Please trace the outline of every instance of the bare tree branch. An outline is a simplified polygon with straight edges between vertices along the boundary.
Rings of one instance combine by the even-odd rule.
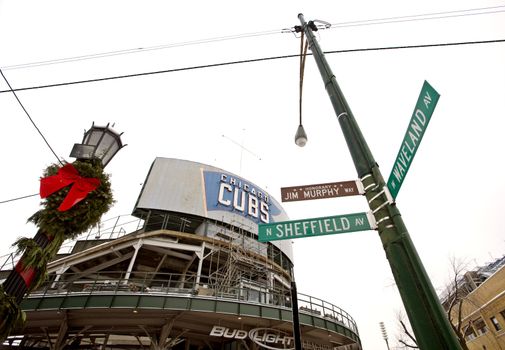
[[[416,340],[415,338],[410,332],[407,328],[404,322],[400,319],[399,321],[406,335],[414,342],[415,346],[415,347],[419,347],[416,345],[418,345]],[[404,343],[401,341],[400,341],[400,342]]]
[[[417,349],[420,348],[416,345],[411,345],[400,339],[399,342],[405,346],[409,348],[413,348]]]

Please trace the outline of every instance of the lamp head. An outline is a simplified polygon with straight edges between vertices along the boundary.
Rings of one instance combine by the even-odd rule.
[[[300,147],[304,147],[307,142],[307,137],[306,133],[302,124],[301,123],[298,127],[298,128],[295,135],[295,141],[296,145]]]
[[[95,126],[93,122],[92,126],[84,135],[82,144],[75,144],[70,156],[79,159],[99,159],[101,162],[103,167],[105,167],[115,154],[124,146],[121,141],[121,134],[119,134],[109,127],[109,123],[106,127]]]

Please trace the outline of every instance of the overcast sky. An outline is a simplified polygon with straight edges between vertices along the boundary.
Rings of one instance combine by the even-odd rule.
[[[299,54],[300,39],[282,30],[299,24],[297,16],[301,11],[307,20],[319,19],[335,25],[316,34],[324,51],[505,39],[505,3],[498,1],[362,1],[344,2],[314,1],[255,1],[247,4],[235,1],[164,2],[160,1],[0,1],[0,66],[13,88],[19,88],[268,57]],[[131,212],[152,160],[158,156],[202,162],[233,172],[259,185],[280,201],[280,187],[357,179],[357,175],[313,58],[307,57],[303,96],[303,121],[310,142],[302,149],[293,144],[298,123],[299,65],[298,57],[183,71],[84,84],[20,91],[17,95],[57,155],[66,160],[74,143],[81,142],[83,131],[93,124],[114,123],[127,145],[107,166],[117,203],[104,219]],[[441,96],[428,128],[396,201],[415,245],[435,288],[440,291],[450,276],[450,257],[462,259],[473,265],[485,263],[503,255],[505,246],[503,215],[504,180],[503,132],[505,125],[505,42],[444,47],[367,51],[327,54],[328,60],[385,179],[389,176],[424,80],[428,81]],[[379,238],[375,230],[339,235],[301,239],[294,241],[295,273],[299,291],[332,302],[349,312],[357,321],[364,349],[385,349],[378,323],[384,321],[391,339],[396,332],[396,313],[403,308]],[[56,159],[11,93],[0,93],[0,146],[2,157],[0,177],[0,201],[37,193],[42,170]],[[38,208],[39,198],[31,198],[0,204],[0,218],[3,224],[0,255],[6,254],[17,236],[34,236],[36,229],[24,223]],[[351,197],[283,204],[291,220],[367,211],[364,197]],[[8,87],[0,80],[0,91]],[[68,62],[54,61],[79,57]]]

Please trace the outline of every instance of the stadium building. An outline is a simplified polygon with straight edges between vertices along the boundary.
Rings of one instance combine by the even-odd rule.
[[[24,327],[15,330],[1,348],[87,349],[294,349],[291,292],[293,258],[291,241],[257,242],[257,224],[288,220],[287,215],[277,201],[254,183],[228,172],[208,165],[176,159],[156,158],[150,169],[132,214],[135,220],[127,222],[112,220],[74,242],[66,253],[61,252],[50,264],[47,282],[23,300],[22,307],[28,317]],[[302,349],[334,349],[357,350],[361,348],[357,326],[352,317],[338,306],[313,296],[298,294]],[[16,262],[11,258],[1,262],[0,278],[4,278]]]

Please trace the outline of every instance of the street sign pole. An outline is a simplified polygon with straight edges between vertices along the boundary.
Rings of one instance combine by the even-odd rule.
[[[302,26],[295,27],[297,31],[304,31],[343,133],[359,177],[363,184],[370,209],[375,217],[378,227],[379,236],[381,240],[412,327],[418,343],[421,350],[454,350],[462,350],[437,297],[433,287],[412,242],[396,205],[390,201],[384,180],[353,115],[313,33],[317,28],[313,22],[306,23],[302,14],[298,15]]]

